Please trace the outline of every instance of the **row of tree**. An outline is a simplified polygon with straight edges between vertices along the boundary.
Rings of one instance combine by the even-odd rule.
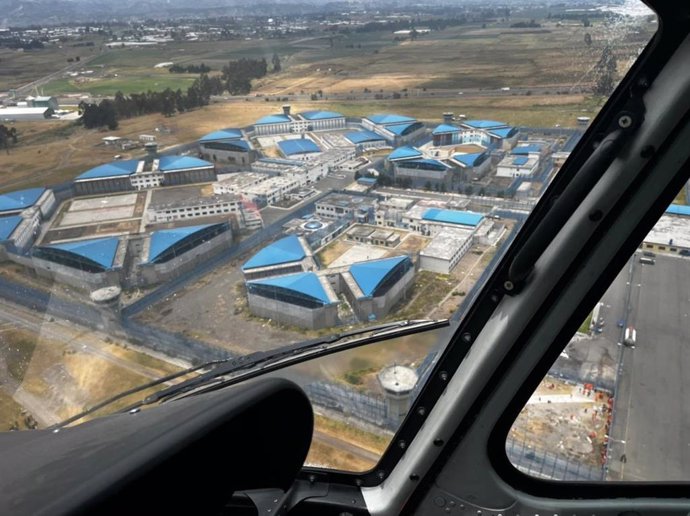
[[[170,73],[194,73],[201,74],[211,72],[212,68],[202,62],[200,65],[189,65],[185,66],[177,64],[172,65],[168,69]]]

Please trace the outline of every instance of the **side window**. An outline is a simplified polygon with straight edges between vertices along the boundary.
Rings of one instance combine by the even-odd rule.
[[[514,466],[525,473],[540,478],[569,481],[687,481],[690,477],[690,446],[687,436],[690,420],[687,395],[690,383],[687,373],[690,362],[690,211],[683,194],[671,205],[649,233],[565,348],[514,423],[506,444],[507,455]]]

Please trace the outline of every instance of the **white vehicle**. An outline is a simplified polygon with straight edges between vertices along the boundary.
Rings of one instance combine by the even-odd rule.
[[[631,346],[635,345],[636,341],[636,330],[632,327],[628,327],[625,331],[624,344],[630,346]]]

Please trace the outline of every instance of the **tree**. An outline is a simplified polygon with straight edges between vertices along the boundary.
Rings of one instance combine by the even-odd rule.
[[[18,140],[18,135],[17,131],[15,127],[8,127],[4,125],[0,125],[0,147],[4,147],[8,156],[10,151],[9,150],[11,145],[15,145]]]
[[[592,38],[590,33],[585,33],[584,37],[584,41],[587,46],[591,46],[592,42]]]
[[[425,184],[424,185],[424,189],[428,191],[430,191],[432,188],[431,182],[427,180]]]
[[[281,64],[280,59],[277,53],[274,52],[272,58],[273,72],[275,73],[280,72],[282,68]]]
[[[583,26],[586,27],[590,27],[591,25],[591,23],[588,17],[586,16],[584,16],[583,19]]]

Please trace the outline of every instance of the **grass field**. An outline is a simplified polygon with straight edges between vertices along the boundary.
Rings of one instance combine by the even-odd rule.
[[[161,91],[167,88],[174,90],[181,89],[185,91],[194,81],[199,76],[192,74],[170,74],[167,70],[155,69],[147,70],[143,69],[126,73],[110,72],[107,77],[77,83],[74,79],[63,78],[52,81],[43,88],[44,94],[57,95],[75,93],[90,93],[94,95],[111,95],[121,90],[124,94],[136,93],[148,91]]]
[[[49,44],[43,49],[20,52],[0,47],[0,91],[18,87],[60,70],[69,65],[67,59],[79,56],[82,60],[99,53],[101,40],[96,36],[89,40],[94,42],[94,47],[75,47],[68,44],[58,46]]]

